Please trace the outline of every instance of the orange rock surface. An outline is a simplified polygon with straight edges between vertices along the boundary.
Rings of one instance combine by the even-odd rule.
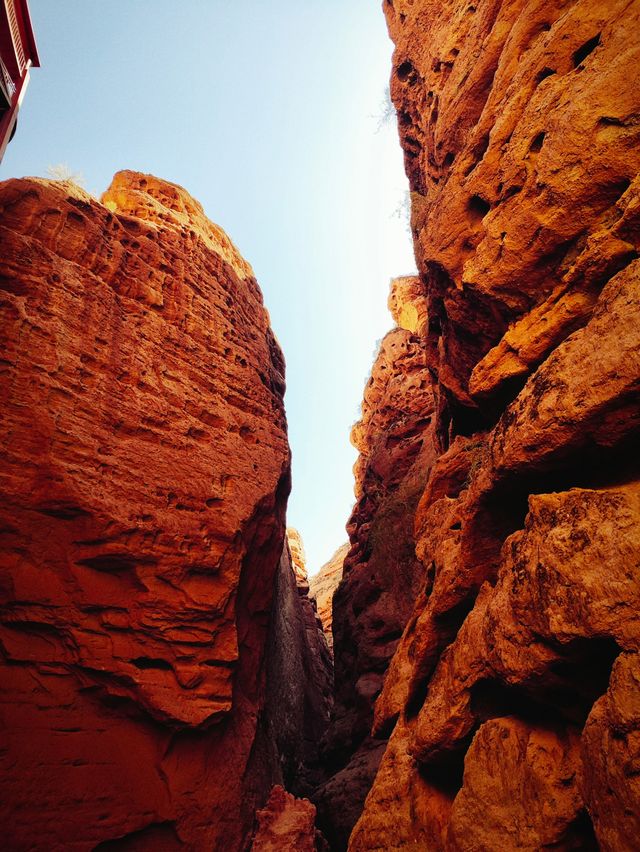
[[[3,691],[1,796],[3,841],[11,849],[92,849],[117,840],[119,849],[240,849],[251,829],[255,806],[264,801],[275,772],[261,764],[255,724],[264,703],[264,652],[275,573],[282,549],[290,464],[283,407],[284,364],[250,268],[221,229],[207,220],[200,206],[181,188],[145,175],[121,171],[99,203],[72,184],[31,179],[8,181],[0,186],[2,353],[2,536],[0,638]]]
[[[346,543],[336,551],[328,562],[323,565],[317,573],[311,577],[309,582],[311,595],[316,601],[317,611],[323,627],[329,648],[333,650],[333,634],[332,630],[333,618],[333,595],[342,577],[344,561],[350,549],[350,545]]]
[[[296,578],[298,586],[308,586],[308,580],[306,562],[306,557],[302,540],[299,532],[294,528],[288,527],[286,531],[288,545],[291,556],[291,562]]]
[[[639,2],[451,2],[385,0],[384,9],[396,47],[391,86],[412,194],[412,229],[427,319],[427,364],[434,381],[437,459],[426,464],[426,481],[414,516],[413,543],[426,576],[376,702],[373,735],[391,736],[349,847],[353,850],[422,848],[447,850],[633,848],[639,831],[640,795],[635,768],[639,738],[640,470],[636,449],[640,436],[640,184],[640,43],[633,36],[640,22]]]
[[[316,852],[315,814],[315,807],[307,799],[297,799],[279,786],[274,786],[266,806],[257,812],[258,829],[251,848],[252,852]]]

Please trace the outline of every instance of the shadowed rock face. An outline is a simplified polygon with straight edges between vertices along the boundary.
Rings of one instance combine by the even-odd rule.
[[[288,528],[287,542],[281,559],[276,582],[267,656],[267,691],[266,716],[269,739],[274,745],[274,762],[278,762],[281,773],[279,780],[296,796],[306,796],[325,779],[320,763],[319,747],[326,730],[333,701],[333,675],[331,654],[317,613],[314,599],[310,597],[301,538],[296,530]]]
[[[268,751],[255,730],[264,701],[264,655],[275,574],[283,547],[285,506],[289,485],[289,455],[283,406],[284,364],[251,270],[222,231],[206,219],[200,206],[181,188],[148,176],[122,171],[99,203],[72,185],[39,180],[13,180],[0,185],[2,352],[2,539],[0,637],[3,690],[2,835],[14,849],[108,848],[112,840],[137,849],[240,848],[278,770],[260,757]]]
[[[635,766],[640,734],[638,665],[640,574],[640,470],[636,449],[640,436],[640,128],[640,45],[633,35],[640,22],[640,3],[564,2],[450,2],[386,0],[383,6],[396,47],[391,85],[412,193],[412,228],[427,314],[426,360],[434,382],[437,459],[424,467],[426,481],[414,516],[413,545],[426,576],[376,701],[372,734],[391,736],[349,847],[353,850],[424,848],[462,850],[521,848],[632,850],[637,836],[640,793]]]

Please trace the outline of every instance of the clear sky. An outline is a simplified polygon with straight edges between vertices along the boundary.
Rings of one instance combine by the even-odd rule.
[[[149,172],[182,185],[202,203],[209,217],[224,228],[254,269],[287,363],[286,405],[293,456],[293,490],[289,505],[289,524],[301,530],[311,574],[347,539],[344,527],[353,503],[352,465],[357,455],[348,443],[377,341],[393,325],[386,308],[389,279],[415,269],[403,208],[407,188],[394,118],[381,126],[392,48],[378,0],[29,0],[42,68],[34,69],[15,136],[0,167],[0,178],[47,174],[47,167],[62,164],[83,175],[86,189],[98,196],[122,168]]]

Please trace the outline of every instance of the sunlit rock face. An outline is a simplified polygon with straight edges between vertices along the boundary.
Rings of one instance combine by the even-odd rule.
[[[395,48],[391,86],[412,194],[412,229],[428,317],[426,359],[434,381],[438,457],[431,467],[415,513],[414,545],[427,574],[375,705],[373,735],[391,735],[363,813],[350,838],[350,849],[633,849],[637,839],[640,790],[633,767],[640,737],[638,651],[640,644],[640,481],[637,448],[640,436],[640,155],[639,134],[640,4],[609,2],[474,3],[386,0],[384,7]]]
[[[342,577],[344,561],[350,549],[350,545],[346,543],[336,551],[328,562],[323,565],[317,573],[310,578],[309,583],[311,596],[316,600],[317,612],[323,627],[329,648],[333,650],[333,595]]]
[[[2,349],[2,544],[0,634],[3,694],[1,796],[3,841],[12,849],[112,848],[159,849],[240,849],[277,772],[266,763],[255,729],[264,703],[264,654],[275,576],[283,548],[285,504],[289,486],[289,455],[283,406],[284,364],[252,273],[225,234],[206,219],[199,204],[180,188],[149,176],[122,171],[99,203],[71,184],[29,179],[8,181],[0,186]]]
[[[455,432],[475,431],[480,423],[494,419],[554,347],[589,320],[604,284],[635,257],[635,182],[640,157],[637,125],[638,43],[631,36],[638,22],[638,5],[620,0],[581,0],[577,2],[484,2],[476,3],[394,0],[383,5],[396,47],[391,85],[412,193],[412,224],[418,262],[428,296],[430,365],[439,378],[441,429],[453,418]]]
[[[314,794],[320,827],[335,849],[346,848],[348,836],[359,815],[384,748],[384,739],[370,739],[374,702],[379,693],[389,663],[424,580],[424,568],[414,555],[413,518],[430,463],[434,459],[433,397],[423,341],[418,332],[424,325],[424,295],[418,278],[402,278],[392,284],[390,305],[397,323],[405,319],[409,328],[398,326],[383,338],[364,393],[361,419],[353,426],[351,440],[360,453],[354,469],[356,502],[349,524],[350,548],[344,562],[344,575],[333,597],[333,627],[335,666],[335,704],[325,750],[325,760],[332,777]]]
[[[286,533],[287,541],[291,558],[291,564],[295,574],[298,585],[303,586],[308,585],[306,558],[303,542],[299,531],[291,527],[287,527]]]

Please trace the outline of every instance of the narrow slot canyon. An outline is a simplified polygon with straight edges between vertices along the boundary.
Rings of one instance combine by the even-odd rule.
[[[250,262],[189,192],[171,181],[132,169],[117,172],[99,200],[70,179],[10,178],[0,182],[1,491],[0,520],[0,845],[9,852],[321,852],[573,850],[635,851],[640,846],[640,0],[450,0],[383,0],[382,9],[394,48],[390,92],[410,193],[410,231],[417,272],[392,278],[388,295],[389,331],[379,340],[351,434],[355,499],[342,544],[317,572],[286,512],[292,481],[284,354]]]

